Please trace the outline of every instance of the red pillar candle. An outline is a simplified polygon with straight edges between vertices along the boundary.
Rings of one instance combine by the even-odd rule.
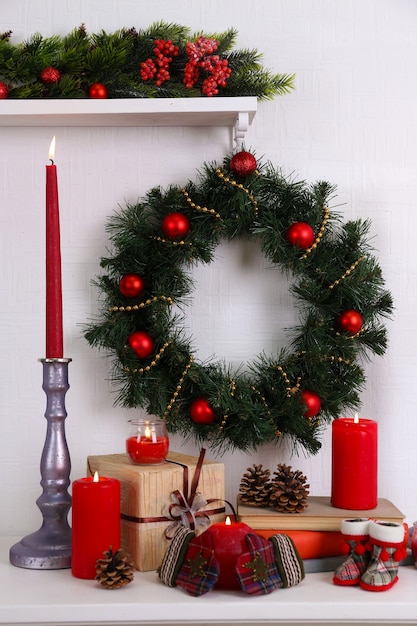
[[[243,523],[231,522],[228,517],[225,522],[213,524],[199,537],[203,545],[205,545],[204,538],[211,536],[213,545],[214,554],[219,564],[219,577],[215,588],[230,589],[240,589],[240,587],[235,569],[237,557],[249,550],[245,540],[246,535],[254,532],[249,526]],[[208,539],[206,547],[210,547],[211,543]]]
[[[356,417],[335,419],[332,424],[332,482],[331,503],[334,507],[352,510],[367,510],[376,508],[377,504],[378,462],[377,433],[377,425],[376,421]]]
[[[96,561],[111,547],[114,552],[120,548],[120,482],[116,479],[99,476],[96,471],[95,477],[82,478],[74,481],[72,485],[72,559],[71,564],[73,576],[85,579],[94,579],[96,574]]]
[[[46,358],[63,358],[63,336],[62,303],[61,255],[60,244],[60,229],[57,172],[54,162],[55,136],[51,143],[49,155],[52,164],[46,166]]]

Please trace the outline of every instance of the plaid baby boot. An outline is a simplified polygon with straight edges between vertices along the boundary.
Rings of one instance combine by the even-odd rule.
[[[343,537],[343,550],[347,557],[339,567],[335,571],[333,577],[334,584],[344,586],[355,585],[359,584],[362,576],[368,566],[371,556],[371,547],[369,543],[369,519],[365,518],[342,519],[340,531]]]
[[[360,581],[360,588],[370,591],[383,591],[392,587],[398,581],[398,567],[399,563],[406,555],[406,551],[404,545],[404,525],[400,523],[370,520],[369,527],[370,542],[372,545],[372,554],[370,562]]]

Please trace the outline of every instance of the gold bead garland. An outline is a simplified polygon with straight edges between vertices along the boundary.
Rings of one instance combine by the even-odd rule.
[[[267,416],[270,417],[271,415],[271,411],[269,410],[269,406],[267,403],[266,399],[261,393],[255,386],[251,385],[251,390],[259,397],[263,404],[265,408]],[[276,437],[280,437],[284,434],[279,429],[275,429],[275,433]]]
[[[165,302],[170,305],[174,304],[173,303],[173,299],[169,296],[159,295],[161,296],[154,296],[141,303],[133,305],[119,306],[116,305],[109,308],[110,311],[115,312],[126,312],[137,311],[146,307],[160,300]]]
[[[304,261],[307,257],[317,246],[320,242],[323,236],[330,214],[328,207],[323,207],[323,218],[321,226],[317,235],[314,242],[311,247],[307,248],[305,252],[301,257]]]
[[[190,206],[194,209],[201,212],[208,213],[215,216],[218,220],[219,219],[221,218],[220,214],[213,209],[210,209],[206,207],[203,207],[193,202],[190,196],[186,190],[186,189],[182,188],[181,190]]]
[[[297,378],[297,382],[296,385],[292,386],[287,374],[283,369],[281,365],[277,365],[276,368],[280,373],[284,379],[285,382],[287,386],[286,389],[286,394],[288,398],[290,397],[299,391],[301,386],[301,378]]]
[[[171,411],[173,406],[176,401],[181,390],[186,376],[195,358],[191,355],[188,363],[183,371],[176,387],[176,391],[174,392],[172,397],[167,406],[163,415],[163,419],[168,420],[169,414]]]
[[[221,168],[216,168],[216,173],[218,177],[226,183],[236,188],[245,192],[250,200],[254,208],[255,216],[256,218],[258,214],[258,205],[256,200],[252,193],[242,184],[237,182],[225,175]]]
[[[218,430],[218,434],[222,432],[226,423],[229,412],[229,409],[227,409],[224,415],[221,423]],[[230,379],[230,386],[231,388],[230,392],[230,396],[233,398],[235,394],[236,388],[236,383],[234,379]]]
[[[169,244],[175,246],[182,246],[186,245],[191,246],[193,245],[192,242],[187,242],[183,240],[178,241],[170,240],[164,238],[160,236],[153,236],[152,238],[155,240],[165,244]]]
[[[364,259],[364,256],[361,256],[354,262],[351,265],[342,275],[342,276],[331,284],[327,287],[331,290],[335,287],[339,285],[343,280],[353,272]]]

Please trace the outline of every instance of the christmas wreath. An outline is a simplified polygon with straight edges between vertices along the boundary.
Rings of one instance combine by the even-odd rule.
[[[186,27],[160,21],[143,30],[122,29],[113,33],[104,32],[89,34],[83,25],[63,37],[57,35],[46,38],[38,33],[22,43],[11,43],[11,30],[0,35],[0,99],[13,98],[153,98],[160,97],[167,98],[209,96],[256,96],[261,100],[267,100],[293,89],[293,74],[274,74],[262,66],[260,54],[255,50],[233,50],[237,36],[236,29],[230,29],[223,33],[210,35],[194,34]]]
[[[325,181],[312,184],[288,179],[269,163],[260,163],[251,152],[243,150],[225,157],[222,164],[205,164],[196,181],[185,185],[151,189],[138,204],[119,209],[108,221],[107,227],[114,254],[101,259],[102,272],[94,281],[103,295],[103,307],[98,319],[86,325],[83,333],[90,344],[107,350],[113,357],[112,378],[118,389],[115,403],[125,407],[140,407],[166,420],[168,430],[224,450],[230,448],[249,450],[287,436],[311,453],[319,451],[321,427],[346,411],[357,409],[365,378],[361,360],[372,353],[379,355],[385,352],[387,339],[383,318],[392,313],[392,297],[385,288],[381,270],[368,241],[370,221],[360,219],[345,223],[328,207],[335,188]],[[235,371],[226,363],[216,361],[200,362],[172,305],[184,306],[194,290],[189,270],[194,263],[211,263],[219,241],[253,238],[277,273],[285,272],[295,279],[290,289],[299,305],[299,325],[289,330],[290,344],[271,357],[263,352],[254,361]]]

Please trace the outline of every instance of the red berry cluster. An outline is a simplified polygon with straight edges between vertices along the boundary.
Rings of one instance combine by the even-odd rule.
[[[140,64],[140,73],[142,80],[149,80],[155,78],[155,84],[159,86],[170,78],[169,69],[170,64],[172,63],[173,57],[178,56],[179,51],[179,47],[173,44],[171,40],[154,40],[154,49],[155,61],[151,58],[149,58]]]
[[[227,59],[220,59],[219,55],[212,54],[218,49],[218,42],[213,39],[209,39],[201,36],[194,42],[187,43],[186,48],[186,53],[188,57],[188,61],[184,69],[184,77],[183,82],[187,88],[191,88],[197,83],[200,74],[199,71],[200,67],[208,76],[203,81],[201,91],[208,96],[212,96],[218,94],[218,87],[224,87],[231,73]]]

